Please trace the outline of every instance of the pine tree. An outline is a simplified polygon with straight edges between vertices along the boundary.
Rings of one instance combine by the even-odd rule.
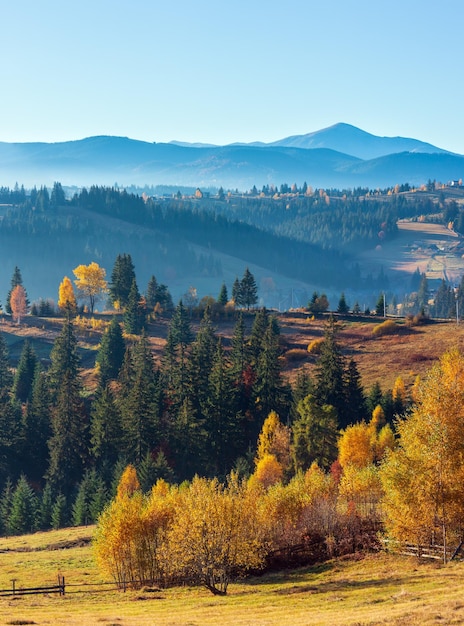
[[[349,311],[349,307],[347,303],[345,298],[345,294],[342,291],[338,305],[337,309],[337,313],[342,314],[347,314]]]
[[[9,529],[8,522],[10,515],[11,511],[14,488],[13,484],[10,477],[8,477],[5,482],[0,499],[0,526],[2,534],[6,536],[9,534]]]
[[[292,426],[293,437],[292,446],[292,453],[295,471],[306,471],[315,460],[321,468],[328,469],[337,456],[337,416],[334,407],[326,404],[321,407],[313,396],[308,396],[300,402],[297,408],[299,416]]]
[[[13,380],[13,376],[9,366],[8,350],[4,338],[3,333],[0,333],[0,390],[5,389],[8,391],[10,390]]]
[[[218,304],[222,305],[220,306],[224,306],[227,304],[228,300],[228,294],[226,285],[223,283],[217,299]]]
[[[12,392],[15,398],[25,403],[30,397],[32,393],[32,387],[36,368],[38,360],[35,351],[27,338],[23,346],[18,365],[15,375]]]
[[[254,276],[252,274],[247,267],[245,271],[242,279],[240,285],[241,300],[241,304],[248,309],[256,304],[258,300],[257,293],[258,295],[258,290]]]
[[[99,350],[96,358],[96,362],[99,367],[99,384],[104,387],[109,380],[117,378],[124,359],[125,349],[125,343],[120,325],[116,317],[113,317],[102,338]]]
[[[126,303],[124,314],[124,325],[126,333],[136,335],[141,333],[145,325],[146,310],[145,309],[145,302],[141,299],[135,279],[133,279]]]
[[[233,372],[226,358],[220,337],[217,341],[207,384],[208,390],[207,398],[203,408],[203,413],[205,420],[204,426],[208,436],[208,445],[207,464],[211,475],[220,476],[225,476],[230,472],[237,457],[244,452],[243,421],[237,407],[237,388],[233,382]]]
[[[81,385],[78,374],[78,364],[77,343],[74,332],[72,321],[68,318],[64,321],[62,330],[55,342],[51,352],[51,366],[49,372],[50,383],[53,390],[53,405],[51,413],[51,425],[52,435],[48,442],[50,454],[47,477],[55,489],[60,491],[67,496],[80,478],[88,453],[88,421],[84,403],[81,396]]]
[[[140,463],[146,452],[154,449],[160,443],[160,426],[159,422],[160,404],[159,375],[155,372],[153,360],[146,335],[143,334],[140,341],[135,347],[133,353],[133,374],[130,388],[126,396],[122,400],[120,409],[124,436],[124,450],[130,462]]]
[[[346,428],[347,425],[367,419],[368,415],[365,397],[361,382],[361,378],[355,361],[351,358],[345,373],[345,389],[346,405],[344,413],[345,424],[341,424],[341,428]]]
[[[48,464],[48,441],[51,435],[51,400],[46,375],[41,368],[40,363],[38,363],[35,370],[32,388],[31,400],[27,404],[23,417],[24,441],[24,456],[23,467],[26,474],[33,483],[40,483],[44,477]]]
[[[107,385],[103,387],[99,386],[91,411],[91,422],[90,426],[91,440],[91,453],[96,462],[98,467],[108,464],[112,467],[116,462],[122,449],[122,441],[121,418],[120,413],[114,399],[110,386]]]
[[[128,305],[132,284],[136,279],[134,267],[130,254],[126,254],[124,253],[117,256],[113,269],[109,286],[110,300],[113,306],[118,306],[118,308],[123,309]]]
[[[66,498],[63,494],[59,493],[55,499],[52,507],[51,518],[51,527],[56,530],[63,527],[67,525],[68,519],[68,510]]]
[[[315,398],[320,406],[327,405],[334,406],[340,425],[346,425],[347,420],[346,415],[345,392],[344,384],[345,372],[344,360],[340,346],[337,341],[338,326],[331,316],[325,328],[324,340],[321,347],[321,353],[316,368],[316,385]]]
[[[25,476],[22,474],[13,493],[11,504],[11,509],[8,521],[8,529],[10,534],[14,535],[18,535],[34,531],[36,526],[37,504],[37,499]]]
[[[60,385],[65,375],[69,374],[72,378],[76,378],[78,374],[79,360],[77,349],[77,341],[75,335],[73,321],[67,317],[64,321],[61,332],[55,341],[50,354],[51,365],[49,371],[49,376],[51,388],[56,391]]]
[[[70,494],[80,478],[88,457],[88,421],[84,403],[81,397],[81,391],[78,379],[72,377],[71,372],[66,372],[58,388],[56,402],[52,409],[51,416],[52,435],[48,442],[50,455],[47,473],[47,478],[55,489],[66,495]]]
[[[156,279],[154,275],[152,275],[149,280],[146,292],[145,297],[147,308],[152,313],[154,309],[157,302],[158,284]]]
[[[46,483],[41,495],[39,502],[37,516],[37,528],[41,530],[47,530],[51,528],[52,519],[53,501],[53,494],[51,486],[49,483]]]
[[[240,307],[243,303],[242,298],[241,283],[237,276],[233,284],[232,291],[232,298],[236,307]]]

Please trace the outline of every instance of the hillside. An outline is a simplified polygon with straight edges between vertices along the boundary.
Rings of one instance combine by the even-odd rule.
[[[402,319],[397,320],[398,330],[393,336],[373,337],[373,328],[384,320],[375,316],[365,317],[346,316],[340,319],[341,326],[339,340],[346,358],[353,358],[356,362],[361,375],[363,385],[366,390],[378,381],[384,391],[392,388],[397,376],[402,376],[408,389],[412,386],[417,376],[423,376],[446,350],[456,346],[464,352],[464,322],[457,325],[455,321],[442,321],[408,328]],[[307,353],[309,343],[323,336],[326,318],[312,320],[307,313],[289,313],[277,315],[281,330],[282,365],[284,376],[293,383],[300,371],[313,372],[318,358]],[[61,328],[60,319],[38,318],[28,316],[19,328],[8,319],[1,323],[0,328],[8,345],[13,364],[18,360],[25,338],[30,339],[40,359],[47,365],[51,347]],[[96,384],[92,370],[98,345],[101,339],[101,331],[86,329],[78,331],[80,355],[87,387],[91,388]],[[162,319],[148,326],[150,344],[157,363],[161,363],[169,324],[168,320]],[[218,335],[223,336],[225,348],[229,347],[235,324],[235,319],[224,320],[216,319],[214,323]],[[193,330],[198,330],[199,321],[192,320]],[[247,328],[251,328],[251,317],[246,320]],[[99,315],[103,320],[107,316]]]
[[[464,607],[462,601],[463,563],[451,563],[445,568],[433,563],[383,554],[334,560],[318,566],[302,568],[239,581],[231,586],[227,597],[212,597],[210,592],[200,587],[148,588],[138,591],[116,592],[104,583],[96,568],[88,541],[93,532],[93,527],[79,527],[0,540],[3,567],[0,576],[0,589],[11,589],[13,577],[17,588],[56,584],[57,570],[64,577],[67,585],[64,598],[54,594],[26,595],[2,598],[0,604],[0,620],[6,624],[46,624],[84,626],[101,623],[135,626],[186,624],[222,625],[251,624],[258,626],[280,626],[285,623],[300,626],[350,626],[354,624],[405,625],[460,624],[464,619]]]

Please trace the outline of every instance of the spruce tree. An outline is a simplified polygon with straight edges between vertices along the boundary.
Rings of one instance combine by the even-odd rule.
[[[51,528],[56,530],[63,527],[67,525],[69,518],[66,498],[62,493],[58,494],[53,503],[51,514]]]
[[[37,499],[25,476],[21,474],[12,497],[10,514],[8,520],[8,529],[10,534],[17,535],[28,533],[36,529],[37,503]]]
[[[51,400],[46,375],[41,369],[40,362],[36,366],[32,388],[32,394],[31,399],[27,404],[23,417],[24,441],[24,456],[23,467],[26,474],[33,483],[39,483],[43,480],[48,464],[48,441],[51,435]]]
[[[240,283],[240,288],[241,304],[248,309],[256,304],[258,300],[257,293],[258,295],[258,290],[255,279],[253,275],[247,266],[242,279]]]
[[[343,413],[344,417],[344,423],[340,423],[340,428],[346,428],[348,425],[368,419],[368,415],[366,401],[363,388],[361,382],[361,378],[356,363],[353,359],[350,359],[348,366],[345,373],[345,387],[346,407]]]
[[[337,313],[342,314],[347,314],[349,311],[349,307],[347,303],[345,298],[345,294],[342,291],[338,305],[337,309]]]
[[[116,463],[122,448],[122,440],[121,419],[120,412],[115,402],[110,386],[108,384],[104,387],[99,386],[91,411],[90,435],[91,453],[96,462],[98,467],[108,464],[112,466]]]
[[[159,377],[154,368],[153,360],[146,335],[144,333],[133,351],[133,374],[130,388],[120,405],[124,442],[124,451],[130,462],[140,463],[146,452],[154,449],[160,442],[160,425],[159,421],[160,407],[160,398]]]
[[[54,343],[51,353],[51,366],[49,371],[50,381],[53,391],[53,405],[51,413],[51,426],[52,434],[48,443],[50,455],[47,477],[55,489],[67,496],[80,478],[88,453],[88,422],[85,406],[81,396],[81,385],[78,374],[78,363],[77,344],[71,319],[65,319],[61,333]]]
[[[158,283],[154,275],[152,275],[149,280],[145,296],[146,303],[147,309],[152,313],[157,302],[158,288]]]
[[[136,280],[134,266],[130,254],[126,254],[124,253],[117,256],[113,269],[109,286],[110,300],[113,305],[117,304],[120,309],[124,309],[128,305],[129,297],[133,282]]]
[[[218,304],[222,305],[220,306],[224,306],[227,304],[228,300],[228,294],[226,285],[223,283],[217,299]]]
[[[124,323],[125,331],[129,334],[137,335],[141,333],[145,325],[145,321],[146,313],[144,301],[141,300],[136,281],[134,278],[129,292],[124,313]]]
[[[109,380],[117,378],[124,359],[125,349],[125,343],[120,325],[116,317],[113,317],[102,338],[99,350],[96,358],[96,362],[99,367],[99,384],[104,387]]]
[[[324,340],[321,347],[321,353],[317,363],[315,380],[316,384],[315,395],[316,399],[320,406],[326,405],[330,405],[335,408],[340,424],[345,424],[347,420],[345,416],[346,411],[344,382],[345,378],[345,364],[340,345],[338,344],[337,339],[338,327],[333,317],[331,316],[325,328]]]
[[[8,350],[4,338],[3,333],[0,333],[0,390],[5,389],[9,391],[13,382],[13,376],[9,366]]]
[[[12,393],[20,402],[26,402],[30,397],[32,393],[32,387],[36,368],[38,360],[35,351],[27,338],[24,343],[15,375]]]

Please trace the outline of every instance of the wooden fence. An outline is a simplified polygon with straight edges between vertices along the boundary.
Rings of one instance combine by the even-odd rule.
[[[16,586],[17,579],[12,579],[12,585],[11,589],[0,589],[0,597],[10,596],[29,595],[56,593],[61,596],[65,596],[65,581],[64,576],[58,574],[58,583],[54,585],[25,588]]]

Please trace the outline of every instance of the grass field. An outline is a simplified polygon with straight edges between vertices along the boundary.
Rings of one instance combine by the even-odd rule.
[[[52,595],[18,596],[0,599],[0,624],[21,624],[85,626],[101,625],[112,626],[172,626],[247,625],[266,626],[286,624],[298,626],[307,625],[344,626],[464,624],[464,595],[462,589],[464,563],[451,563],[445,567],[433,562],[419,563],[414,559],[381,554],[330,562],[317,566],[267,575],[231,584],[227,597],[215,597],[206,589],[195,587],[119,592],[115,591],[89,592],[72,585],[103,582],[93,563],[91,546],[86,541],[92,532],[91,528],[76,528],[0,540],[0,588],[11,588],[11,579],[16,578],[16,587],[54,584],[59,570],[69,585],[65,596]],[[53,549],[67,541],[71,545],[81,542],[81,547]]]

